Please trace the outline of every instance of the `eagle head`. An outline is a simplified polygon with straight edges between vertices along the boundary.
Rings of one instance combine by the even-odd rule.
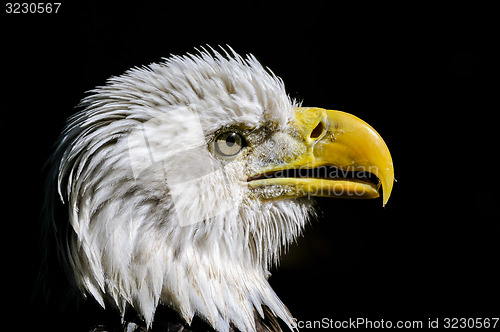
[[[276,263],[283,249],[298,236],[314,211],[310,198],[314,196],[357,198],[374,198],[379,196],[379,187],[383,187],[383,205],[388,199],[393,185],[393,166],[388,148],[375,130],[357,117],[346,113],[318,108],[302,107],[287,95],[282,80],[266,69],[252,56],[241,57],[232,50],[221,53],[203,50],[195,54],[171,57],[161,62],[129,70],[122,75],[108,79],[105,85],[94,89],[82,100],[80,111],[70,118],[59,140],[53,159],[50,188],[66,206],[68,219],[46,223],[57,235],[58,250],[68,277],[83,296],[94,298],[100,305],[116,307],[123,314],[132,307],[151,327],[157,306],[164,305],[174,309],[187,324],[197,315],[218,331],[227,331],[233,327],[243,331],[256,331],[256,317],[263,317],[267,311],[293,329],[294,319],[268,283],[269,269]],[[57,232],[63,224],[67,225],[67,232]]]

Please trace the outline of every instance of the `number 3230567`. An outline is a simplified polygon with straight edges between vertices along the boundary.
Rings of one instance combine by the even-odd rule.
[[[7,14],[28,14],[26,13],[35,14],[35,13],[42,14],[49,14],[53,13],[57,14],[60,7],[62,3],[6,3],[5,9]]]

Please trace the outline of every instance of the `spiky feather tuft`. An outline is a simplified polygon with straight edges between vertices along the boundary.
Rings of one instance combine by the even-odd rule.
[[[54,156],[48,196],[48,206],[56,193],[67,208],[69,220],[47,220],[46,228],[56,234],[61,261],[69,277],[84,294],[93,297],[103,306],[114,305],[124,314],[128,307],[133,307],[151,327],[158,304],[164,304],[174,308],[188,324],[198,314],[218,331],[228,331],[231,325],[242,331],[255,331],[254,311],[264,316],[263,305],[292,328],[293,318],[267,282],[270,266],[277,263],[281,250],[300,233],[311,212],[310,202],[302,199],[263,201],[252,197],[244,183],[252,170],[262,166],[262,157],[280,159],[274,145],[265,140],[257,147],[230,161],[215,157],[209,147],[215,136],[223,128],[234,128],[267,138],[273,133],[284,134],[293,119],[295,105],[286,94],[282,81],[260,65],[252,55],[243,58],[230,49],[223,55],[213,50],[203,50],[196,55],[173,56],[160,63],[130,70],[120,76],[110,78],[105,85],[92,90],[82,102],[80,111],[70,118],[61,136]]]

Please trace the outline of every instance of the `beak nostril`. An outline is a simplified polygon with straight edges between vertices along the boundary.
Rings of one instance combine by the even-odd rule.
[[[310,135],[311,138],[315,139],[319,137],[323,134],[324,129],[324,125],[322,121],[320,121],[316,127],[313,130]]]

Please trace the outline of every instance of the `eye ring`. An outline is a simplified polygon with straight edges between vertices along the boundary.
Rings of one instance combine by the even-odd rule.
[[[220,134],[215,138],[213,146],[215,151],[220,155],[224,157],[233,157],[240,153],[242,149],[246,146],[246,142],[243,136],[237,132],[233,131],[228,131]]]

